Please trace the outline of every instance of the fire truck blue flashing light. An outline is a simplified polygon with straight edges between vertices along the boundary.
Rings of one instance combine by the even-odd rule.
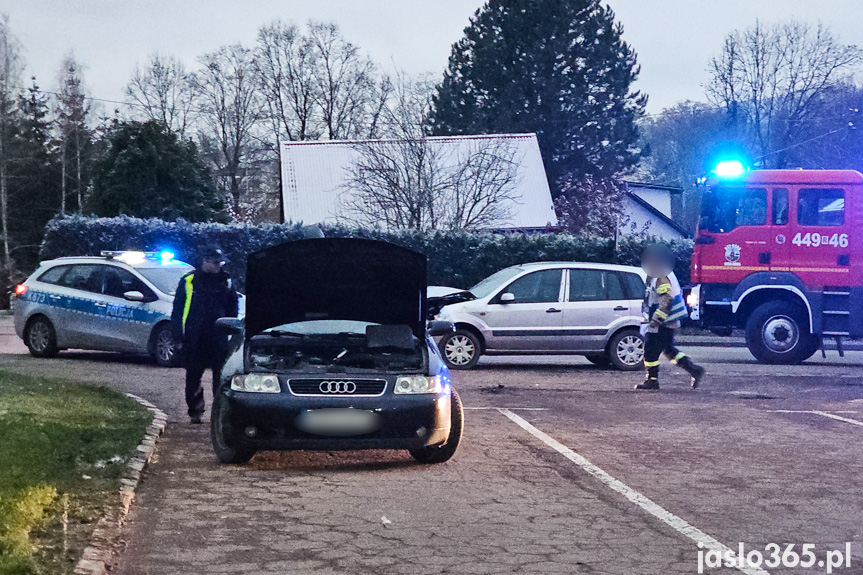
[[[717,163],[713,171],[713,172],[717,177],[725,179],[731,179],[740,177],[747,171],[743,163],[739,160],[722,160]]]

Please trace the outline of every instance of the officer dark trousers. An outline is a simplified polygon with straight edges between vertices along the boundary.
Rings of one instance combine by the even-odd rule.
[[[205,410],[204,392],[201,381],[206,369],[211,369],[213,382],[212,381],[213,395],[216,395],[221,377],[221,367],[224,360],[224,353],[209,346],[205,345],[187,355],[185,359],[186,376],[185,381],[185,395],[189,417],[201,416]]]

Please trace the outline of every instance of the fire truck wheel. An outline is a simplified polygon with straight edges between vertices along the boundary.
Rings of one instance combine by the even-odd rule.
[[[773,301],[760,305],[751,315],[746,326],[746,342],[751,353],[760,362],[770,364],[797,364],[809,358],[818,348],[816,337],[810,333],[807,319],[804,311],[799,307],[784,301]]]

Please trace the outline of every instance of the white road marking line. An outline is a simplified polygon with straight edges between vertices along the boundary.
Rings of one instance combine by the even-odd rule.
[[[802,410],[798,411],[792,410],[774,410],[775,413],[801,413],[818,415],[851,424],[863,427],[863,421],[853,419],[844,417],[828,412],[816,410]],[[858,413],[855,411],[847,411],[845,412],[836,412],[839,413]]]
[[[657,504],[642,494],[636,491],[612,476],[585,458],[538,429],[515,413],[505,408],[498,408],[499,412],[507,417],[526,431],[573,462],[585,471],[613,490],[621,494],[641,508],[678,532],[692,540],[702,545],[704,549],[718,551],[724,558],[728,552],[737,562],[737,554],[728,547]],[[768,571],[758,567],[745,566],[736,568],[747,575],[770,575]]]
[[[548,409],[546,408],[520,407],[514,407],[502,408],[490,406],[485,406],[481,407],[463,407],[463,409],[468,410],[497,410],[504,409],[526,411],[543,411]]]

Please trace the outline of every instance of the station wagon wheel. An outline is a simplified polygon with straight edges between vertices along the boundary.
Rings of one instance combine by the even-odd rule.
[[[179,365],[179,355],[177,352],[173,334],[169,324],[163,323],[156,327],[152,336],[152,352],[159,366],[172,367]]]
[[[624,330],[616,334],[609,343],[608,350],[608,357],[616,369],[626,371],[634,371],[643,368],[644,348],[644,341],[640,333],[636,330],[631,330]]]
[[[57,344],[56,333],[50,321],[45,316],[36,316],[30,320],[26,327],[24,340],[31,354],[36,357],[44,358],[48,358],[56,356],[59,350]]]
[[[444,337],[441,342],[441,346],[445,363],[452,369],[469,369],[474,367],[478,361],[481,354],[480,350],[481,348],[479,340],[476,335],[468,331],[461,329],[457,329],[456,331]]]

